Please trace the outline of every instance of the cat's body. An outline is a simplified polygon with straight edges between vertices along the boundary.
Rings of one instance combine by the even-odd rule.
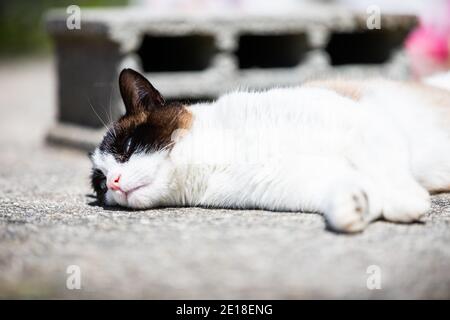
[[[360,83],[348,81],[316,81],[297,88],[275,89],[262,92],[236,92],[225,95],[213,103],[189,106],[166,105],[155,89],[135,72],[127,70],[121,74],[121,90],[128,113],[113,127],[120,132],[115,137],[109,136],[110,143],[131,145],[129,138],[138,127],[134,150],[125,159],[118,157],[121,153],[118,147],[112,148],[104,143],[93,155],[94,167],[106,177],[108,189],[102,196],[106,203],[141,208],[160,206],[204,206],[222,208],[255,208],[279,211],[314,211],[324,213],[331,228],[341,231],[360,231],[370,222],[380,217],[399,222],[414,222],[430,208],[429,191],[450,191],[450,92],[429,86],[377,80]],[[142,141],[145,132],[156,132],[165,129],[165,133],[157,134],[152,141]],[[139,153],[140,145],[155,146]],[[165,143],[155,143],[159,139]]]

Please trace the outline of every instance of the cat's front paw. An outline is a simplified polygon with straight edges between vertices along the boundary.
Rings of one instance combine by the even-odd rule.
[[[381,216],[381,208],[379,200],[368,190],[358,185],[350,186],[340,186],[339,190],[335,192],[328,209],[325,213],[325,216],[328,227],[333,230],[338,232],[353,233],[362,231],[369,223],[377,218]]]
[[[369,217],[369,203],[368,196],[365,191],[361,189],[357,189],[352,192],[338,194],[340,195],[335,196],[328,211],[325,216],[328,226],[333,230],[340,232],[358,232],[363,230],[369,222],[368,215]]]

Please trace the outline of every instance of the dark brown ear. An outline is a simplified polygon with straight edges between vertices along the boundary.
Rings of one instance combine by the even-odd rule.
[[[119,79],[120,92],[125,105],[126,111],[127,114],[131,114],[157,107],[163,106],[165,103],[163,96],[156,90],[146,78],[137,72],[131,69],[123,69],[120,74]]]

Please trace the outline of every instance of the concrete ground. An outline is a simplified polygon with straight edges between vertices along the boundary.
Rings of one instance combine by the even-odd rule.
[[[434,196],[432,209],[421,224],[403,225],[381,222],[374,223],[361,235],[338,235],[325,230],[322,217],[314,214],[279,213],[260,211],[210,210],[195,208],[172,208],[142,211],[112,210],[96,206],[89,185],[89,161],[84,153],[47,146],[43,141],[46,131],[53,120],[55,82],[52,63],[48,60],[0,62],[0,298],[200,298],[204,299],[235,298],[450,298],[450,194]],[[66,286],[71,264],[77,266],[81,272],[81,289],[69,290]],[[379,278],[381,286],[380,290],[368,290],[367,281]],[[379,273],[371,278],[367,271],[372,264]]]

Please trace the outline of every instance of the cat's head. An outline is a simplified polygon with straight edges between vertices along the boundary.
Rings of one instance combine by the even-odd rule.
[[[91,183],[99,201],[106,205],[118,205],[134,208],[147,208],[159,205],[162,199],[169,196],[172,176],[174,168],[169,156],[175,142],[171,139],[176,129],[189,129],[192,117],[188,110],[181,103],[166,103],[162,95],[139,73],[130,69],[124,69],[121,73],[119,79],[120,92],[127,112],[113,124],[91,156],[93,166],[91,178]]]

